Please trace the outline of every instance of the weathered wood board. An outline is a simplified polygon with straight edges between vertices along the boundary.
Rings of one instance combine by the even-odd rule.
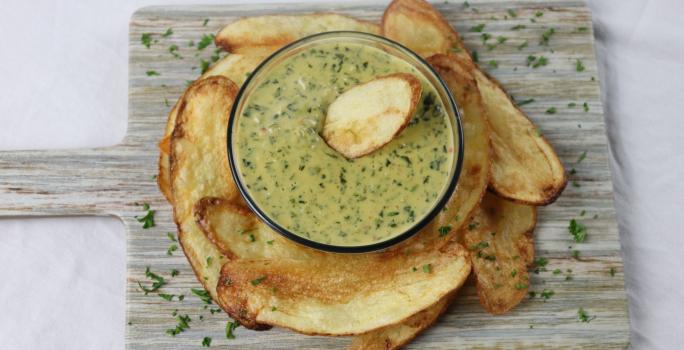
[[[480,307],[472,284],[467,285],[441,320],[407,347],[417,349],[494,348],[562,348],[602,349],[626,347],[629,341],[629,325],[621,255],[612,197],[612,188],[589,11],[582,1],[496,1],[471,1],[467,9],[462,2],[435,4],[463,35],[469,47],[478,51],[481,65],[498,78],[517,100],[535,99],[523,107],[558,151],[567,168],[577,170],[570,175],[571,183],[556,203],[539,211],[539,221],[535,235],[537,256],[548,258],[547,271],[532,275],[531,291],[553,290],[555,294],[547,302],[538,297],[526,300],[505,316],[490,316]],[[329,349],[346,347],[349,338],[307,337],[280,328],[260,333],[239,328],[233,341],[225,338],[226,315],[212,312],[189,289],[200,287],[180,250],[167,255],[170,242],[166,233],[175,231],[170,206],[164,201],[153,178],[157,171],[157,144],[168,112],[188,81],[199,76],[200,59],[210,60],[214,46],[201,51],[187,43],[199,43],[203,34],[214,33],[223,25],[241,16],[320,11],[337,11],[378,22],[386,3],[237,5],[224,6],[150,7],[139,10],[132,17],[130,27],[129,131],[123,143],[114,147],[84,150],[0,152],[0,216],[93,215],[118,216],[127,226],[127,347],[131,349],[177,349],[200,348],[204,336],[212,337],[212,346],[227,345],[232,349]],[[167,301],[153,294],[144,295],[136,281],[145,281],[146,265],[169,281],[163,292],[186,295],[184,301]],[[587,243],[574,244],[566,228],[573,217],[585,224],[589,233]],[[139,203],[148,202],[155,211],[156,226],[145,231],[133,216],[144,214]],[[164,332],[177,324],[173,311],[192,317],[191,328],[173,338]],[[484,32],[493,35],[487,43],[496,43],[499,35],[508,39],[489,51],[478,32],[469,32],[469,28],[485,22]],[[545,55],[549,64],[535,69],[526,65],[528,55]],[[539,44],[544,30],[556,28],[547,47]],[[594,319],[589,324],[577,321],[580,306]],[[151,48],[146,48],[140,41],[142,33],[154,33]],[[183,59],[175,59],[168,50],[174,43]],[[586,69],[580,73],[575,69],[578,58]],[[172,268],[181,271],[178,277],[169,277]],[[164,38],[161,34],[171,27],[174,34]],[[579,259],[572,258],[572,250],[579,250]],[[515,25],[525,25],[524,29],[512,30]],[[160,75],[148,76],[147,72],[154,70]],[[545,112],[555,106],[556,114]],[[556,269],[563,271],[557,276],[551,272]],[[586,159],[577,162],[585,151]]]

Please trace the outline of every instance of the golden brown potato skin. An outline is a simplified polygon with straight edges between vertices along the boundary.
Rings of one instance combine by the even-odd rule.
[[[539,134],[537,126],[518,108],[498,82],[486,74],[473,62],[469,52],[458,35],[440,13],[424,0],[394,0],[388,7],[383,15],[382,28],[384,35],[405,45],[425,57],[432,55],[450,53],[459,63],[472,67],[472,71],[480,91],[491,129],[492,149],[493,149],[492,174],[489,184],[490,188],[499,195],[517,202],[532,205],[544,205],[552,203],[561,193],[567,182],[565,170],[552,147],[545,138]]]
[[[527,268],[532,262],[534,258],[534,246],[532,234],[536,224],[536,207],[520,204],[504,199],[492,194],[487,194],[468,226],[462,229],[466,247],[471,251],[472,261],[476,278],[478,295],[482,306],[489,312],[493,314],[502,314],[508,311],[518,304],[527,294],[529,283],[529,278]]]

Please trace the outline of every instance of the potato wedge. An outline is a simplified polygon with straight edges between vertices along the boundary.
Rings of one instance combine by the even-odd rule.
[[[474,66],[473,74],[477,82],[488,116],[491,129],[493,154],[492,171],[490,182],[490,188],[501,196],[522,203],[534,205],[545,205],[553,202],[561,193],[567,182],[565,171],[552,146],[538,133],[538,129],[532,122],[513,102],[498,82],[485,74],[473,62],[469,52],[458,35],[439,12],[424,0],[395,0],[388,7],[383,15],[382,28],[384,35],[391,39],[396,40],[424,56],[450,52],[461,64]]]
[[[453,241],[442,244],[431,237],[438,237],[437,233],[426,231],[389,251],[356,255],[328,253],[299,245],[284,238],[259,221],[255,216],[234,201],[206,197],[195,206],[196,219],[206,234],[224,255],[231,257],[234,268],[228,268],[225,277],[236,281],[232,290],[219,289],[217,302],[247,327],[265,323],[283,326],[308,334],[333,334],[338,335],[362,333],[378,327],[396,324],[437,302],[445,290],[456,290],[467,276],[468,266],[457,265],[463,263],[468,264],[468,258],[461,258],[462,247]],[[252,281],[260,277],[232,276],[238,269],[242,273],[267,273],[278,278],[278,295],[272,296],[252,292]],[[260,319],[255,314],[271,311],[271,304],[267,309],[253,308],[250,313],[244,304],[264,304],[267,300],[281,300],[277,307],[283,313]],[[358,307],[362,303],[377,304],[376,308],[384,307],[383,317],[378,318],[366,313],[355,313],[349,308]],[[415,295],[405,289],[420,283],[433,290],[429,293],[422,292]],[[409,306],[393,309],[393,304],[408,302]],[[327,291],[333,280],[337,286],[332,293]],[[430,264],[429,273],[423,271],[425,264]],[[448,281],[444,281],[445,273],[450,276]],[[366,288],[351,287],[358,284]],[[236,282],[241,277],[242,285]],[[375,298],[372,303],[367,298]],[[403,287],[395,285],[402,282]]]
[[[363,21],[346,16],[332,13],[315,13],[302,15],[283,15],[261,16],[242,18],[227,25],[219,31],[215,38],[216,45],[232,53],[270,53],[289,43],[309,35],[323,32],[344,30],[365,32],[376,34],[380,34],[380,27],[374,23]]]
[[[442,15],[427,2],[418,0],[393,0],[385,11],[382,18],[382,35],[405,45],[423,57],[428,57],[435,54],[446,53],[461,42],[459,35]]]
[[[216,299],[216,287],[222,262],[226,257],[208,240],[195,221],[193,210],[195,203],[205,196],[213,196],[232,199],[240,196],[228,170],[225,132],[227,125],[229,112],[238,89],[229,79],[222,77],[212,77],[196,81],[190,86],[180,101],[178,108],[178,115],[170,144],[171,183],[173,194],[173,215],[178,228],[179,241],[199,281],[210,294]],[[215,263],[207,263],[210,256]]]
[[[358,334],[401,322],[418,312],[431,306],[460,287],[470,272],[468,253],[455,240],[440,249],[417,250],[411,254],[402,253],[351,255],[326,254],[324,258],[313,261],[290,259],[276,259],[261,260],[239,259],[227,261],[223,266],[219,283],[217,287],[219,302],[232,317],[247,325],[255,323],[266,324],[288,328],[307,334],[330,335],[349,335]]]
[[[408,125],[415,111],[422,92],[420,80],[411,74],[405,73],[397,73],[373,79],[363,84],[352,87],[340,95],[329,105],[322,132],[322,137],[328,145],[349,159],[357,158],[371,153],[388,143]]]
[[[428,308],[413,315],[409,318],[399,324],[386,327],[362,334],[354,337],[348,349],[351,350],[389,350],[398,349],[412,340],[421,332],[431,326],[437,321],[438,317],[444,313],[453,299],[453,296],[448,296],[441,299],[435,304]]]
[[[468,220],[480,202],[486,190],[490,175],[490,163],[491,153],[489,128],[485,109],[470,67],[461,65],[450,55],[437,55],[429,58],[428,62],[432,65],[448,86],[461,109],[462,124],[464,141],[464,156],[462,169],[457,188],[445,207],[431,223],[432,230],[443,235],[457,232],[462,225]]]
[[[199,79],[206,78],[212,76],[224,76],[239,85],[241,85],[252,70],[263,60],[263,56],[228,55],[217,62],[208,69]],[[159,144],[160,155],[159,160],[159,173],[157,179],[158,185],[161,191],[164,195],[168,202],[172,202],[169,155],[170,153],[170,140],[176,121],[178,106],[183,97],[181,96],[169,113],[165,129],[164,135]]]
[[[536,224],[536,207],[520,204],[504,199],[492,194],[487,194],[481,204],[468,227],[462,230],[466,247],[471,251],[472,261],[476,278],[478,295],[482,306],[489,312],[493,314],[501,314],[507,312],[521,301],[527,293],[529,282],[527,266],[531,264],[534,258],[534,246],[532,234]]]

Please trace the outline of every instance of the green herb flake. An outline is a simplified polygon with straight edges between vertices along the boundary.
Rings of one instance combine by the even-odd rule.
[[[609,271],[611,277],[614,277],[616,273],[616,269],[613,267],[611,267]]]
[[[588,27],[579,27],[575,29],[577,30],[575,31],[580,32],[584,32],[588,31]]]
[[[468,1],[464,1],[463,4],[463,8],[469,8],[470,6],[470,5]]]
[[[574,237],[575,242],[581,243],[585,241],[587,236],[587,232],[585,226],[574,219],[572,219],[569,224],[568,229],[569,233]]]
[[[479,63],[479,56],[477,51],[476,50],[472,50],[472,57],[473,61],[477,63],[478,61]]]
[[[576,62],[576,70],[577,72],[581,72],[585,70],[585,66],[583,64],[581,60],[577,59]]]
[[[491,34],[487,33],[482,33],[481,36],[483,43],[485,43],[492,37]]]
[[[555,114],[557,110],[556,109],[555,107],[551,107],[546,110],[546,114]]]
[[[527,47],[528,46],[528,42],[526,39],[525,41],[516,47],[518,48],[516,49],[521,50]]]
[[[596,318],[596,316],[590,317],[585,310],[581,307],[580,307],[577,313],[578,317],[578,320],[581,322],[587,323],[591,321]]]
[[[149,266],[147,266],[145,272],[145,276],[153,281],[151,288],[145,288],[139,280],[138,283],[139,287],[143,290],[145,295],[149,294],[148,293],[156,291],[163,286],[166,285],[166,280],[165,282],[164,278],[152,272],[151,271]]]
[[[174,296],[175,295],[171,294],[159,293],[158,295],[163,299],[167,301],[172,301],[172,300]]]
[[[147,72],[146,70],[146,75],[149,76],[160,76],[160,73],[156,72],[158,71],[152,70],[148,70]]]
[[[207,20],[206,18],[203,22],[203,26],[206,27],[209,21],[208,17]]]
[[[549,29],[542,33],[542,37],[540,43],[540,45],[543,45],[548,46],[550,38],[555,32],[555,28],[549,28]]]
[[[573,250],[572,253],[572,257],[575,259],[579,259],[580,252],[577,250]]]
[[[168,37],[172,35],[173,33],[173,32],[172,28],[168,28],[162,35],[162,37]]]
[[[168,232],[167,234],[167,238],[168,237],[170,241],[175,242],[178,240],[174,237],[176,236],[171,232]]]
[[[589,111],[589,107],[587,102],[584,102],[583,104],[583,108],[585,113]]]
[[[481,33],[483,30],[485,26],[485,24],[484,23],[473,26],[468,30],[471,32],[476,32]]]
[[[517,18],[517,13],[511,9],[508,9],[507,12],[510,17],[511,15],[511,18]]]
[[[210,295],[209,292],[204,289],[198,289],[192,288],[191,290],[192,294],[196,295],[199,298],[206,304],[212,304],[212,300]]]
[[[562,274],[562,270],[557,268],[558,269],[553,270],[553,275],[558,275]]]
[[[517,25],[510,28],[512,30],[519,30],[524,29],[527,27],[524,25]]]
[[[201,39],[198,43],[197,46],[197,50],[202,50],[209,46],[210,44],[214,42],[214,38],[215,38],[213,34],[204,34]]]
[[[148,203],[144,203],[143,206],[143,210],[147,212],[146,213],[145,215],[141,217],[135,216],[135,219],[139,222],[143,224],[143,229],[147,229],[155,226],[154,217],[154,215],[155,211],[150,209],[150,207]]]
[[[451,230],[452,229],[451,226],[443,226],[438,229],[439,235],[441,237],[442,237],[448,234]]]
[[[170,335],[175,337],[178,334],[184,331],[189,328],[190,328],[189,323],[191,322],[191,318],[187,315],[181,316],[183,315],[179,315],[177,316],[178,322],[178,323],[175,328],[169,329],[166,330],[166,333]],[[177,314],[177,311],[174,311],[174,317],[176,313]]]
[[[533,102],[535,101],[534,98],[532,98],[528,99],[519,101],[515,101],[518,106],[522,106]]]
[[[423,265],[422,269],[424,273],[430,273],[432,270],[432,266],[429,262],[428,264]]]
[[[586,157],[587,156],[587,152],[586,150],[578,157],[577,164],[581,163]]]
[[[494,60],[490,60],[488,63],[488,64],[490,67],[495,69],[499,67],[498,61]]]
[[[143,33],[141,36],[141,42],[145,47],[149,49],[152,43],[152,33]]]
[[[205,347],[210,347],[211,345],[212,338],[210,337],[204,337],[202,341],[202,346]]]
[[[175,277],[179,275],[179,270],[175,269],[172,269],[170,273],[171,277]]]
[[[234,330],[240,326],[240,324],[236,321],[228,321],[226,325],[225,330],[226,338],[229,339],[235,339]]]
[[[469,246],[470,251],[471,250],[478,250],[483,249],[489,247],[489,243],[485,241],[482,241],[480,242]]]
[[[268,244],[269,245],[273,245],[274,240],[270,240],[265,242]]]
[[[166,252],[167,255],[169,256],[173,255],[173,251],[174,253],[178,248],[179,247],[175,244],[171,244],[168,248]]]
[[[576,103],[572,102],[570,104],[569,102],[567,106],[568,108],[572,108],[576,107]]]
[[[516,289],[519,290],[525,289],[528,288],[528,284],[522,283],[516,283],[515,286]]]
[[[507,37],[503,36],[497,36],[497,40],[498,44],[502,44],[506,42],[508,39]]]
[[[213,261],[213,257],[211,256],[210,256],[206,258],[206,263],[207,267],[210,267],[211,266]]]
[[[210,63],[207,61],[203,59],[200,60],[201,74],[203,74],[209,69]]]
[[[536,17],[538,18],[543,16],[545,14],[541,11],[537,11],[535,14],[535,18]]]
[[[250,281],[250,283],[254,286],[256,286],[260,284],[265,280],[267,279],[267,276],[263,276],[259,277]]]
[[[540,298],[541,297],[546,300],[550,299],[555,293],[553,290],[548,289],[544,289],[540,294]]]

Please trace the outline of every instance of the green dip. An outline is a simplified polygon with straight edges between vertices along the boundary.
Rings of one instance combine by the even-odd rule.
[[[266,74],[248,96],[237,121],[234,144],[235,164],[251,198],[264,213],[279,225],[295,234],[316,242],[340,246],[361,246],[388,240],[406,231],[427,215],[439,200],[448,183],[456,152],[453,134],[448,116],[436,90],[420,72],[408,63],[379,49],[361,44],[323,43],[285,58]],[[381,76],[399,72],[412,73],[423,82],[423,94],[409,126],[389,143],[372,153],[354,160],[348,160],[327,145],[319,135],[329,106],[341,93],[354,86]]]

